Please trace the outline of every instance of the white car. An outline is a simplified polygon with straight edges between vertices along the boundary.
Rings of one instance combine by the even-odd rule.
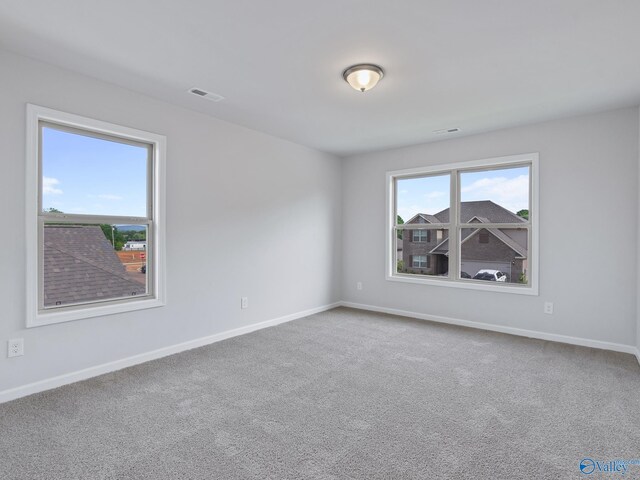
[[[507,278],[506,274],[500,271],[491,269],[482,269],[477,272],[473,277],[473,279],[493,281],[502,282],[506,282]]]

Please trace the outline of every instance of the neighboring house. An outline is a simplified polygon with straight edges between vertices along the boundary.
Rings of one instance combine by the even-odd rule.
[[[515,228],[462,229],[461,254],[461,270],[473,277],[480,269],[495,269],[507,273],[509,282],[517,283],[522,273],[526,275],[528,254],[527,247],[527,230]],[[447,229],[435,230],[403,230],[403,246],[404,272],[416,274],[435,275],[445,275],[448,271],[449,242]],[[527,223],[524,219],[491,201],[461,202],[461,221],[465,223]],[[433,215],[418,213],[405,224],[428,224],[447,223],[449,219],[449,208]]]
[[[127,241],[123,247],[123,250],[128,251],[133,251],[146,250],[147,246],[147,242],[145,241]]]
[[[142,295],[146,293],[146,286],[131,279],[110,243],[99,226],[56,226],[44,226],[44,257],[43,261],[44,295],[44,306],[64,305],[92,301]]]

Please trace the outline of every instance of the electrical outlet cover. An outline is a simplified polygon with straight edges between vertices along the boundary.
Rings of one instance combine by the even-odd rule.
[[[8,357],[10,358],[24,355],[24,339],[12,339],[8,341]]]

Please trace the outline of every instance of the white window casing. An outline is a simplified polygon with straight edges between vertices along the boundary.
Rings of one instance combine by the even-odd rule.
[[[400,170],[387,172],[386,177],[386,245],[385,274],[388,281],[401,282],[526,295],[539,295],[539,153],[529,153],[502,157]],[[481,223],[483,229],[525,228],[528,233],[527,244],[528,256],[526,260],[527,270],[527,284],[499,283],[460,278],[461,254],[460,233],[463,228],[479,229],[477,223],[461,223],[460,214],[461,197],[460,188],[460,173],[529,166],[529,220],[520,224],[498,223]],[[449,223],[433,224],[397,224],[397,180],[444,174],[450,174],[450,192]],[[396,269],[396,237],[398,229],[407,232],[426,229],[431,230],[449,229],[449,267],[447,276],[433,276],[398,273]]]
[[[166,263],[165,230],[165,162],[166,140],[164,136],[34,105],[27,104],[26,185],[26,327],[32,327],[163,306],[166,301],[165,267]],[[90,215],[43,212],[41,203],[42,161],[42,140],[41,129],[43,125],[99,138],[148,146],[150,151],[147,169],[147,214],[143,217],[126,217],[110,215]],[[45,308],[43,298],[43,235],[45,221],[63,224],[133,224],[146,227],[150,255],[146,255],[146,294],[136,297],[120,298]]]

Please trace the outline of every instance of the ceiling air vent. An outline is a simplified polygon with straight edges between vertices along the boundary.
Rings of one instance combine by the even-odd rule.
[[[450,129],[446,129],[434,130],[433,133],[437,135],[446,134],[455,133],[460,131],[460,128],[448,128]]]
[[[193,94],[206,99],[214,102],[218,102],[225,99],[224,98],[223,96],[200,89],[196,88],[190,88],[189,93]]]

